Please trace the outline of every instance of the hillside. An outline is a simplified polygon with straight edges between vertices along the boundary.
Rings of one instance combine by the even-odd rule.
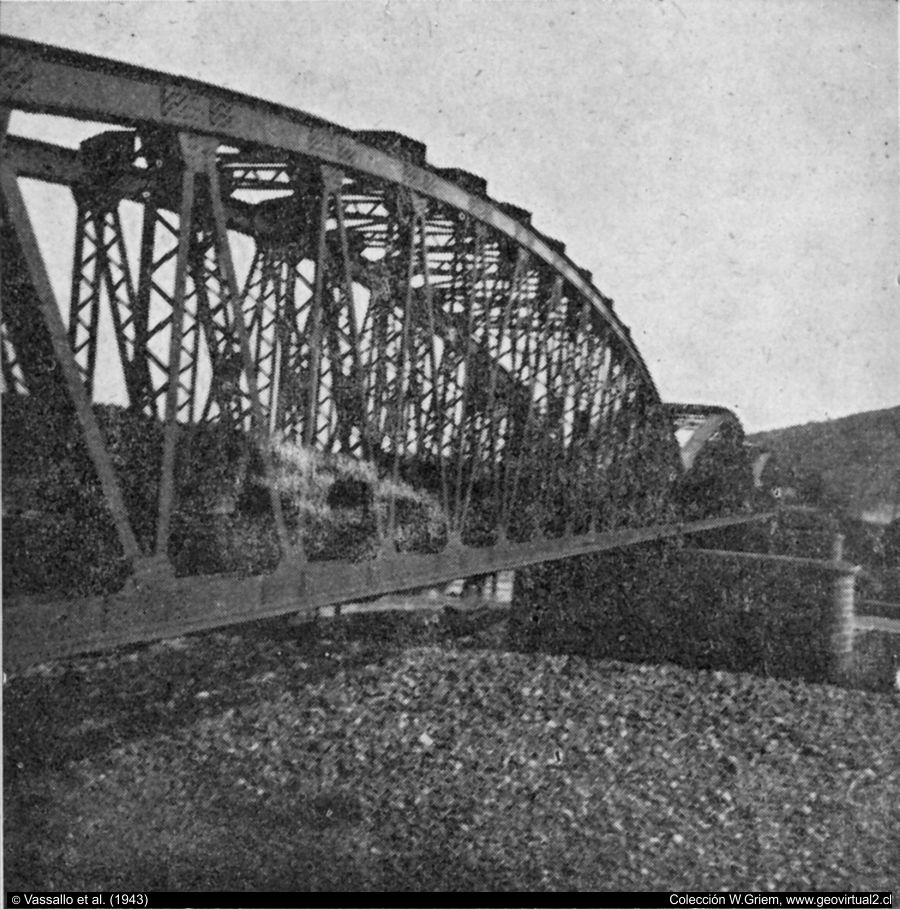
[[[816,422],[748,435],[748,441],[772,450],[776,458],[779,477],[789,482],[818,474],[822,480],[822,492],[830,501],[854,514],[885,523],[900,513],[900,406],[881,410],[861,413],[830,421]]]

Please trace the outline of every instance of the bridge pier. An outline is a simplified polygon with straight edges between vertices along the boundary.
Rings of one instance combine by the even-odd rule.
[[[850,680],[854,670],[854,658],[853,653],[856,622],[855,611],[855,593],[856,579],[859,569],[852,565],[848,570],[836,574],[833,581],[830,622],[830,663],[829,680],[838,683]],[[832,560],[836,563],[842,563],[844,554],[844,535],[839,533],[834,536],[832,547]]]
[[[533,566],[517,573],[510,623],[510,644],[517,649],[558,651],[641,662],[672,662],[694,669],[722,669],[845,685],[879,684],[858,665],[863,656],[854,651],[857,625],[856,586],[860,568],[843,561],[841,543],[836,539],[831,561],[751,552],[680,547],[668,541]]]

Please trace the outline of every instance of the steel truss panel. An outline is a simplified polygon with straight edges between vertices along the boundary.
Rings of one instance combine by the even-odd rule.
[[[5,611],[11,634],[32,657],[42,653],[35,622],[44,622],[47,655],[136,640],[433,583],[672,534],[679,510],[672,491],[681,471],[672,422],[628,331],[586,272],[566,258],[563,245],[535,231],[524,211],[489,199],[482,179],[452,168],[439,174],[426,163],[424,146],[392,133],[357,134],[303,114],[195,82],[14,39],[0,39],[0,106],[112,124],[75,151],[9,135],[3,143],[3,265],[2,373],[5,394],[30,397],[46,410],[77,413],[97,483],[132,575],[120,592],[72,604],[41,604],[15,593]],[[262,506],[248,494],[240,518],[252,513],[258,534],[274,533],[280,565],[272,574],[245,579],[222,575],[175,578],[185,493],[185,443],[213,424],[241,440],[235,470],[244,493],[253,481],[265,487]],[[303,546],[312,520],[277,488],[274,438],[331,457],[355,458],[387,491],[384,506],[373,509],[377,556],[365,563],[309,563]],[[67,324],[54,297],[18,182],[25,177],[69,187],[77,208]],[[121,368],[129,417],[156,439],[151,506],[129,498],[129,470],[104,438],[96,399],[103,345]],[[405,485],[440,505],[441,552],[403,554],[397,490]],[[142,231],[124,229],[123,210],[137,207]],[[236,262],[243,242],[249,265],[239,284]]]
[[[556,270],[601,313],[640,368],[646,381],[652,380],[629,333],[611,310],[610,303],[567,257],[557,252],[545,238],[507,214],[488,198],[470,193],[431,170],[397,158],[361,142],[351,131],[299,112],[195,81],[162,75],[154,71],[4,36],[0,42],[0,106],[67,116],[75,115],[94,121],[133,124],[141,123],[177,130],[189,130],[262,147],[279,148],[358,171],[441,201],[507,235]]]

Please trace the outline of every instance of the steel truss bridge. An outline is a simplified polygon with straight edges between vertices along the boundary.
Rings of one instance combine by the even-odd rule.
[[[749,519],[746,513],[685,523],[675,492],[702,443],[722,426],[724,416],[709,409],[683,459],[674,431],[700,412],[665,407],[627,328],[587,273],[566,257],[564,246],[533,228],[529,211],[489,198],[485,180],[464,171],[431,167],[424,146],[395,132],[353,132],[306,114],[191,80],[5,37],[0,45],[0,106],[3,110],[2,203],[2,372],[5,408],[26,400],[50,423],[67,419],[79,427],[90,473],[77,481],[97,488],[126,576],[117,590],[81,596],[8,592],[4,608],[5,661],[11,665],[288,612],[313,613],[319,606],[508,569]],[[173,523],[179,496],[179,438],[204,425],[227,426],[251,440],[265,483],[263,510],[280,555],[267,570],[253,574],[179,572]],[[444,534],[431,551],[403,551],[398,539],[398,508],[393,496],[377,514],[377,546],[371,559],[311,559],[300,518],[287,512],[275,475],[272,439],[371,464],[388,487],[412,483],[440,503]],[[126,411],[156,426],[159,444],[146,455],[154,471],[154,502],[135,502],[128,473],[109,445],[99,408],[112,394]],[[74,244],[39,242],[26,189],[34,181],[57,186],[55,218],[74,210]],[[97,125],[75,148],[15,135],[16,118],[36,114]],[[52,275],[70,272],[69,300],[56,298]],[[15,436],[6,439],[6,460],[15,458]]]

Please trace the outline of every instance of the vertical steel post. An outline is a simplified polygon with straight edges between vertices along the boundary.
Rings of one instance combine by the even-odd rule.
[[[186,291],[187,291],[188,263],[194,233],[193,218],[194,212],[195,178],[199,165],[194,158],[186,158],[182,177],[177,258],[170,329],[169,357],[165,404],[165,422],[157,524],[155,553],[158,560],[164,561],[168,559],[168,544],[175,493],[175,481],[174,470],[178,427],[177,423],[179,382],[180,377]]]
[[[317,441],[318,396],[320,380],[322,345],[322,317],[327,247],[327,227],[329,204],[329,191],[323,174],[319,211],[317,254],[315,270],[315,280],[311,310],[307,320],[306,333],[309,339],[309,364],[308,393],[303,431],[303,445],[311,448]]]
[[[362,369],[360,349],[360,330],[357,324],[353,286],[352,265],[345,221],[343,196],[340,187],[335,195],[338,228],[343,262],[343,290],[346,304],[347,334],[349,342],[348,354],[350,375],[349,381],[356,399],[354,406],[358,409],[358,430],[360,437],[360,450],[363,458],[367,460],[371,458],[371,436],[366,413],[366,388],[364,375]],[[343,175],[337,177],[339,188],[342,184]]]
[[[392,443],[393,451],[392,480],[393,484],[388,502],[386,541],[388,547],[393,547],[396,530],[396,492],[400,477],[400,459],[401,445],[405,455],[408,446],[407,401],[407,370],[410,365],[410,326],[413,294],[412,281],[415,273],[416,251],[415,222],[413,221],[409,236],[408,256],[400,350],[396,384],[396,413]]]
[[[490,319],[489,312],[485,313],[485,328],[484,332],[485,350],[490,359],[490,366],[485,417],[489,424],[485,428],[483,424],[472,430],[479,453],[485,449],[482,431],[487,428],[491,441],[490,449],[492,457],[491,467],[492,473],[495,468],[493,461],[496,457],[496,427],[499,409],[496,404],[496,394],[499,368],[503,342],[508,330],[512,309],[516,299],[516,281],[525,262],[525,257],[521,254],[517,260],[513,278],[503,307],[495,351],[490,351],[489,324]],[[460,530],[464,527],[475,484],[476,471],[474,464],[470,473],[459,523]],[[489,311],[490,297],[484,306]]]
[[[477,285],[483,279],[485,268],[483,261],[485,237],[484,227],[479,223],[474,223],[472,260],[466,288],[464,318],[465,325],[463,367],[464,368],[459,426],[459,443],[455,473],[453,513],[450,517],[453,535],[461,538],[462,530],[463,487],[464,471],[467,450],[466,426],[469,415],[469,401],[472,385],[472,345],[475,326],[475,316]]]
[[[435,437],[434,454],[439,466],[441,489],[441,503],[445,514],[449,514],[449,492],[446,460],[443,455],[446,416],[445,389],[437,359],[435,344],[438,334],[435,315],[435,305],[431,272],[428,260],[427,222],[423,214],[420,214],[422,275],[424,279],[424,295],[426,310],[428,331],[430,335],[429,355],[432,394],[431,403],[433,426]]]
[[[223,279],[220,293],[225,296],[226,313],[230,308],[231,324],[239,346],[250,406],[251,420],[251,432],[257,445],[269,489],[271,506],[282,556],[286,559],[291,553],[291,545],[282,509],[280,494],[276,486],[274,464],[270,448],[267,427],[259,397],[256,374],[256,365],[253,359],[248,333],[244,321],[239,289],[228,237],[226,217],[218,175],[214,146],[210,146],[205,162],[214,227],[214,243],[218,267]],[[297,555],[302,558],[302,551],[298,549]]]

